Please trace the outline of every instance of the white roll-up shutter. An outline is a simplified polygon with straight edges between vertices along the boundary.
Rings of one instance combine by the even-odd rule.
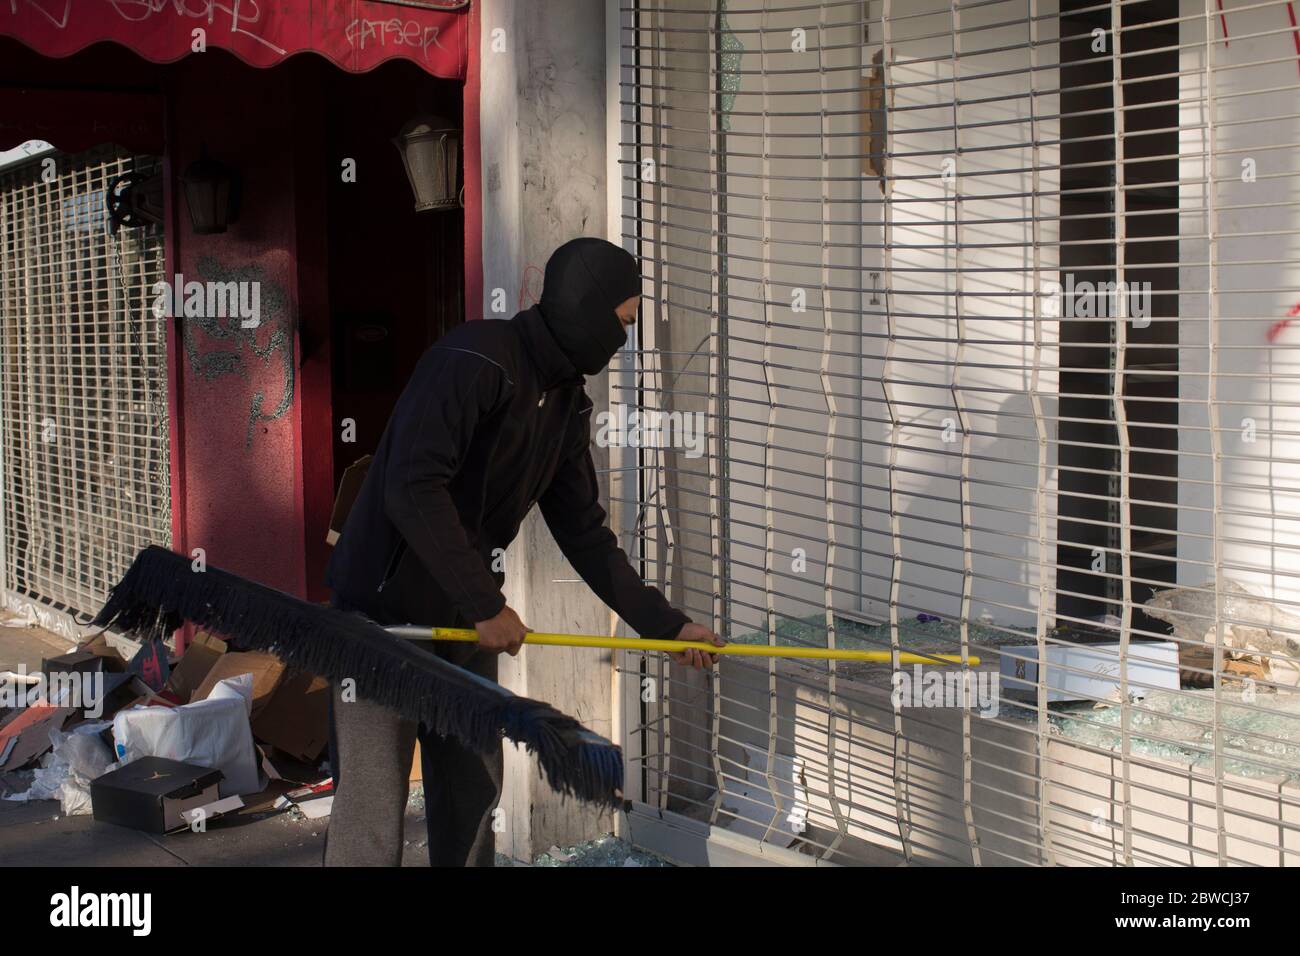
[[[620,9],[623,243],[643,258],[646,279],[639,348],[613,380],[611,415],[640,410],[643,429],[624,429],[611,487],[629,550],[673,600],[732,641],[891,651],[893,665],[732,661],[701,677],[651,655],[624,656],[630,789],[641,806],[693,834],[698,823],[820,860],[1050,865],[1296,864],[1300,855],[1300,289],[1300,52],[1287,2],[1227,9],[1195,0],[945,2],[941,0],[641,0]],[[972,667],[899,664],[904,652],[980,658]]]
[[[130,171],[143,179],[160,170],[159,162],[104,147],[76,155],[55,154],[0,174],[0,501],[2,505],[3,590],[7,604],[29,608],[48,626],[86,619],[101,605],[138,550],[150,544],[169,544],[171,529],[165,319],[154,315],[155,284],[163,278],[164,256],[161,229],[150,226],[111,228],[107,195],[117,179]]]

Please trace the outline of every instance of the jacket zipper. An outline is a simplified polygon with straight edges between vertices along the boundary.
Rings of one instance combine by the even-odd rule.
[[[388,562],[384,575],[377,589],[377,593],[382,592],[384,588],[391,580],[395,576],[397,568],[404,553],[406,548],[406,543],[404,539],[400,540]]]

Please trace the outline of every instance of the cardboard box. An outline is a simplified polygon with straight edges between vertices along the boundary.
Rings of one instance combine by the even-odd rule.
[[[105,672],[107,668],[107,661],[105,657],[84,649],[79,649],[69,653],[42,660],[41,671],[47,675],[54,673],[90,673]]]
[[[1120,646],[1118,642],[1066,645],[1048,644],[1046,648],[1046,681],[1048,702],[1103,700],[1117,700],[1121,685]],[[1141,698],[1152,688],[1179,690],[1178,646],[1172,642],[1131,641],[1129,646],[1127,675],[1129,695]],[[1010,697],[1031,697],[1035,695],[1038,678],[1038,649],[1031,644],[1000,647],[1000,691]]]
[[[245,804],[241,796],[234,795],[194,809],[181,811],[181,815],[186,824],[193,828],[197,822],[203,828],[207,822],[235,812],[243,808]]]
[[[275,655],[259,652],[232,652],[221,655],[207,672],[199,686],[192,695],[191,702],[204,700],[218,683],[228,678],[246,674],[253,674],[253,698],[250,719],[255,721],[269,702],[285,676],[285,666]]]
[[[345,470],[341,478],[338,492],[333,507],[326,537],[326,543],[332,546],[337,542],[367,474],[373,456],[366,455],[356,461]]]
[[[204,700],[220,680],[246,673],[253,674],[253,700],[250,720],[255,737],[296,760],[312,762],[320,755],[328,740],[329,685],[324,679],[307,674],[289,675],[279,658],[263,652],[226,652],[226,643],[201,632],[184,652],[167,688],[184,703]]]
[[[70,653],[43,660],[41,669],[44,678],[43,693],[52,706],[75,706],[87,716],[92,716],[107,695],[108,688],[127,675],[108,671],[105,657],[80,649]]]
[[[0,771],[17,770],[52,748],[49,733],[51,729],[60,729],[75,712],[75,708],[44,705],[32,705],[20,711],[0,729]]]
[[[101,633],[78,646],[77,650],[87,652],[103,658],[106,670],[115,673],[123,672],[126,668],[126,662],[118,651],[110,645],[104,634]]]
[[[182,704],[189,703],[211,669],[227,650],[227,644],[204,631],[196,634],[193,640],[185,650],[171,674],[164,690],[174,697]]]
[[[107,674],[105,679],[103,712],[99,719],[110,720],[119,711],[134,706],[156,705],[174,706],[172,702],[154,693],[138,676],[129,673]]]
[[[91,782],[92,811],[95,820],[159,834],[185,828],[184,812],[208,805],[218,800],[218,786],[222,776],[221,771],[157,757],[144,757],[104,775]]]
[[[322,677],[301,673],[287,677],[274,691],[263,709],[254,716],[252,726],[255,737],[295,759],[310,763],[315,761],[328,742],[328,716],[330,685]]]

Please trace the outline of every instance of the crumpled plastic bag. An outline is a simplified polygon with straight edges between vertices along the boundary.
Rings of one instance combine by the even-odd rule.
[[[113,718],[113,733],[117,758],[123,765],[145,756],[155,756],[220,770],[224,776],[218,788],[221,797],[260,792],[264,787],[250,725],[253,679],[252,674],[242,674],[218,682],[207,698],[174,708],[143,706],[121,711]]]
[[[111,725],[107,721],[82,723],[66,733],[57,729],[51,729],[49,734],[53,749],[42,757],[31,786],[26,792],[14,795],[11,799],[18,801],[59,799],[62,811],[66,816],[91,814],[90,782],[114,766],[113,753],[98,734]]]
[[[78,725],[67,733],[51,729],[50,735],[54,748],[53,753],[66,762],[68,770],[60,786],[58,795],[63,813],[68,816],[91,813],[90,783],[115,764],[112,751],[100,736],[101,732],[112,725],[106,721]]]
[[[18,802],[25,802],[33,800],[49,800],[58,799],[59,791],[63,781],[68,776],[68,763],[51,752],[43,756],[33,774],[33,781],[27,791],[10,795],[4,799]]]

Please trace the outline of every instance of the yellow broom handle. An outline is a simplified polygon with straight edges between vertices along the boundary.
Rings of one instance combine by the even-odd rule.
[[[676,653],[688,649],[696,649],[710,653],[736,656],[855,661],[878,663],[891,663],[891,652],[844,649],[833,649],[733,643],[719,646],[703,642],[628,638],[529,632],[525,638],[527,644],[558,646],[568,646]],[[434,640],[473,642],[479,640],[474,629],[412,627],[388,627],[390,632],[406,638],[428,638]],[[961,655],[899,653],[899,664],[962,664]],[[979,657],[971,656],[966,660],[971,667],[980,664]]]

